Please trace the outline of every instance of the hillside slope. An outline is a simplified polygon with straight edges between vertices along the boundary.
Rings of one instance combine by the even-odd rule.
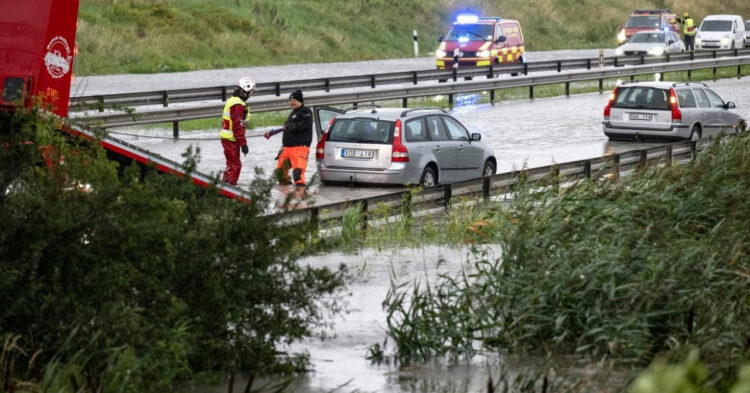
[[[212,0],[81,0],[78,36],[79,54],[77,73],[81,75],[178,71],[278,64],[364,60],[413,56],[412,30],[419,30],[421,56],[435,50],[437,40],[457,12],[472,9],[486,16],[500,16],[521,20],[528,50],[539,50],[613,47],[617,30],[633,8],[669,7],[680,13],[689,10],[698,21],[708,13],[737,13],[750,18],[750,1],[727,0],[720,3],[701,0],[636,1],[632,0],[466,0]]]

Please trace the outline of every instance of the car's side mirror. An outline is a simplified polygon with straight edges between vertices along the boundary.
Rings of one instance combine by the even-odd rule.
[[[437,40],[438,43],[442,42],[444,37],[442,36],[440,36]]]
[[[481,134],[477,133],[472,133],[471,136],[471,141],[481,141]]]
[[[672,45],[676,42],[673,40],[669,40],[668,43],[668,45]]]
[[[501,43],[506,41],[507,39],[507,37],[503,35],[502,35],[498,37],[495,42],[497,43]]]
[[[736,107],[735,103],[733,102],[727,102],[725,105],[725,109],[735,109]]]

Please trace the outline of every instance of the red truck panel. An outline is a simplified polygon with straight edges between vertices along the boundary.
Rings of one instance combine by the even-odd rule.
[[[45,105],[51,105],[56,114],[67,118],[69,102],[70,86],[72,81],[75,51],[75,39],[79,4],[79,0],[37,0],[33,1],[4,1],[3,9],[0,13],[0,85],[3,89],[0,105],[7,106],[13,105],[13,100],[18,97],[20,86],[26,90],[27,95],[40,97]]]

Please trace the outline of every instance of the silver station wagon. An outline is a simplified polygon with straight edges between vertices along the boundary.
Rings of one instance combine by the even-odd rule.
[[[495,174],[497,163],[493,151],[481,141],[481,135],[477,133],[470,134],[460,122],[444,110],[433,108],[379,108],[344,110],[319,106],[315,111],[317,129],[321,131],[316,149],[316,159],[318,171],[324,184],[347,183],[404,185],[413,184],[430,186]]]
[[[614,89],[605,108],[602,125],[604,133],[612,140],[696,140],[702,137],[712,137],[722,133],[743,132],[746,128],[746,120],[734,110],[735,104],[731,102],[724,102],[721,97],[703,83],[643,82],[629,82],[620,85]]]

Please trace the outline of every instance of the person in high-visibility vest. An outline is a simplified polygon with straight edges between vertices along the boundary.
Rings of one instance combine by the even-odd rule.
[[[695,50],[694,46],[696,33],[695,24],[694,20],[690,16],[688,12],[684,12],[684,17],[681,21],[682,30],[684,38],[685,46],[687,51],[693,51]]]
[[[226,161],[226,168],[223,174],[222,181],[234,186],[236,185],[239,177],[242,165],[240,159],[240,151],[246,156],[248,152],[247,142],[245,137],[247,122],[250,118],[246,102],[253,92],[256,86],[255,81],[249,77],[242,77],[238,83],[238,88],[234,91],[232,96],[227,100],[223,111],[220,135],[222,145]]]

